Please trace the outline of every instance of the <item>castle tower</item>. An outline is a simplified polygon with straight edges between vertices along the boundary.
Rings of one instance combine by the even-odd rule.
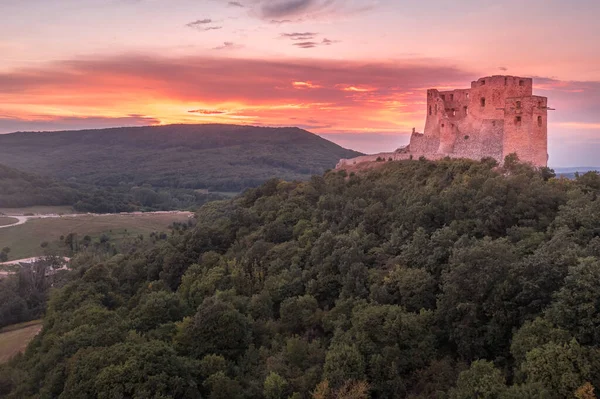
[[[548,157],[547,136],[547,98],[538,96],[529,96],[525,97],[507,98],[504,113],[504,125],[503,158],[512,153],[516,153],[521,161],[531,163],[537,166],[547,166]]]
[[[484,77],[472,82],[470,88],[445,91],[434,89],[427,90],[426,121],[424,132],[420,133],[413,130],[409,145],[390,153],[363,156],[349,160],[341,160],[337,167],[365,162],[374,162],[381,158],[397,160],[414,159],[421,157],[432,159],[440,159],[446,157],[480,160],[488,157],[495,158],[501,165],[508,154],[516,153],[521,161],[540,167],[547,166],[548,158],[547,131],[547,98],[533,95],[533,81],[529,78],[502,75]]]
[[[413,135],[410,148],[418,153],[442,155],[480,159],[484,157],[493,157],[502,163],[506,155],[515,152],[521,160],[539,166],[547,166],[547,99],[543,97],[533,96],[533,81],[529,78],[501,75],[484,77],[472,82],[470,89],[461,89],[446,91],[431,89],[427,91],[426,125],[423,135]]]

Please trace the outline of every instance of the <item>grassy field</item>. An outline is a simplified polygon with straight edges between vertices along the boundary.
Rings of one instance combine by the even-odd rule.
[[[33,206],[35,207],[17,208],[0,208],[0,215],[8,215],[6,216],[14,215],[37,214],[71,214],[76,213],[72,207],[68,206]]]
[[[18,220],[18,219],[7,217],[0,216],[0,226],[4,226],[16,223]]]
[[[42,327],[42,321],[40,320],[33,321],[10,326],[0,329],[0,364],[7,362],[12,357],[18,353],[23,351],[31,340],[38,334]]]
[[[109,215],[97,216],[85,215],[77,217],[68,217],[49,219],[33,219],[24,224],[18,226],[0,229],[0,248],[7,247],[11,248],[10,260],[46,255],[47,250],[57,250],[60,236],[65,236],[71,233],[77,233],[80,237],[88,235],[95,239],[105,233],[113,241],[142,234],[146,235],[155,231],[166,231],[168,226],[175,222],[183,222],[189,219],[186,214],[137,214],[133,215]],[[43,241],[49,244],[46,250],[40,246]]]

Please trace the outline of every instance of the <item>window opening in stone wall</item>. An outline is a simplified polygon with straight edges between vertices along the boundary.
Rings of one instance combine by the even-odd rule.
[[[524,86],[524,81],[522,80],[519,81],[519,86]]]
[[[486,84],[486,81],[484,80],[482,80],[481,83],[482,86]]]
[[[435,112],[436,116],[438,112],[438,106],[439,105],[435,104]]]
[[[429,115],[432,115],[432,107],[430,104],[429,109]]]
[[[519,109],[521,108],[521,103],[522,105],[521,101],[517,101],[516,104],[516,108]]]
[[[468,115],[468,107],[466,106],[464,106],[464,114],[467,115]]]
[[[480,103],[481,103],[481,107],[485,107],[486,103],[486,99],[485,98],[481,98]]]
[[[466,96],[467,100],[469,98],[469,94],[467,91]]]
[[[515,124],[520,125],[522,121],[522,117],[520,116],[516,116],[515,120]]]
[[[445,100],[445,95],[441,95],[441,98],[444,102]]]
[[[505,77],[504,80],[504,85],[507,86],[508,80],[509,79]]]
[[[454,94],[450,94],[450,100],[453,101],[454,99]]]
[[[445,128],[445,124],[441,124],[442,129],[444,126]]]
[[[538,116],[537,120],[538,122],[538,126],[540,126],[540,128],[543,124],[543,120],[542,116]]]
[[[454,117],[456,114],[456,113],[455,109],[451,109],[450,112],[450,116]]]

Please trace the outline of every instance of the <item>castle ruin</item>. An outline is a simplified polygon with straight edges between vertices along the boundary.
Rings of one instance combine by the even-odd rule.
[[[507,155],[515,152],[521,161],[538,166],[547,166],[548,157],[547,144],[547,98],[533,95],[533,79],[513,76],[492,76],[481,78],[471,83],[471,88],[445,91],[430,88],[427,92],[427,115],[424,133],[413,132],[410,139],[410,144],[391,153],[384,153],[340,160],[338,168],[365,162],[389,160],[417,159],[423,156],[428,159],[440,159],[445,157],[474,159],[479,160],[485,157],[491,157],[502,163]]]

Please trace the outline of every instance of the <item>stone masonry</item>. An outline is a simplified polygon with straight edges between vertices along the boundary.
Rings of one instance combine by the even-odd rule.
[[[363,156],[352,159],[342,159],[338,164],[338,168],[365,162],[372,162],[378,160],[390,160],[417,159],[423,156],[428,159],[440,159],[445,157],[474,159],[479,160],[485,157],[491,157],[502,163],[505,157],[512,153],[516,153],[521,161],[538,166],[547,166],[548,157],[547,144],[547,117],[548,105],[546,97],[534,96],[532,79],[513,76],[493,76],[481,78],[471,83],[471,88],[446,91],[431,89],[427,91],[427,115],[424,133],[412,132],[409,145],[394,152]]]

